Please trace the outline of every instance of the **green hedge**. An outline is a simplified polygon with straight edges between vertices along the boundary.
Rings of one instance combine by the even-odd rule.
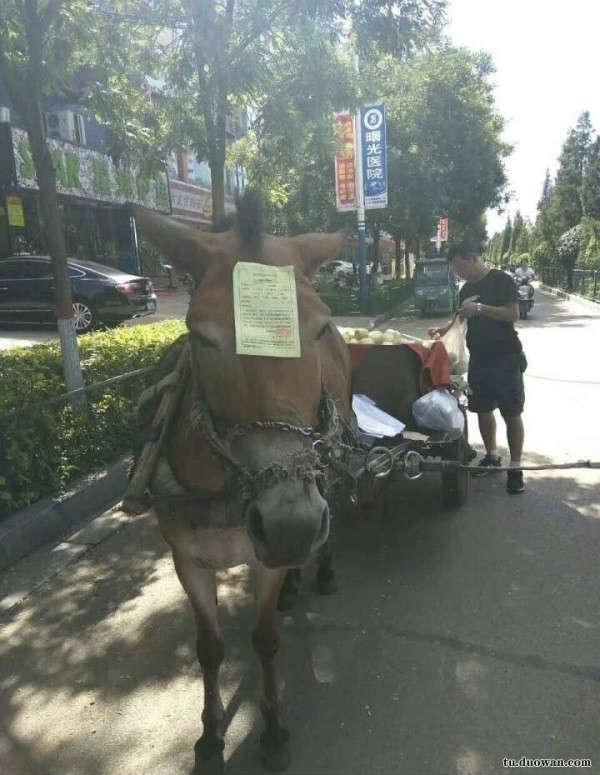
[[[359,297],[359,292],[357,287],[344,288],[339,286],[333,281],[328,279],[319,283],[318,292],[321,298],[329,307],[333,315],[358,315],[363,314],[378,315],[393,311],[400,304],[409,298],[412,294],[412,282],[403,279],[392,281],[387,281],[380,285],[371,284],[369,290],[369,299],[367,309],[361,312]]]
[[[59,345],[51,343],[28,348],[20,348],[0,353],[0,516],[4,516],[43,497],[64,492],[72,481],[101,467],[133,447],[133,407],[148,378],[139,377],[91,393],[84,413],[74,412],[69,404],[48,406],[45,401],[65,391]],[[162,323],[124,327],[82,336],[79,341],[86,384],[155,364],[170,344],[186,330],[181,321],[167,321]]]
[[[132,448],[134,438],[133,407],[148,378],[139,377],[90,393],[85,412],[77,412],[67,403],[48,405],[47,401],[65,392],[59,344],[48,344],[0,352],[0,517],[5,516],[44,497],[64,492],[74,480],[96,470]],[[79,340],[85,383],[89,384],[157,363],[168,346],[186,330],[182,321],[167,321],[162,323],[124,327],[82,336]],[[369,312],[375,314],[388,311],[411,294],[410,284],[400,281],[371,288]],[[351,314],[359,311],[356,291],[327,287],[322,294],[334,314]]]

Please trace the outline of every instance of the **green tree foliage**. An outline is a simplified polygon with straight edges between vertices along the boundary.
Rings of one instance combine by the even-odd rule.
[[[351,56],[332,42],[326,32],[307,24],[279,39],[271,55],[279,61],[257,107],[250,135],[234,145],[229,152],[230,163],[244,164],[250,182],[267,192],[269,205],[269,227],[277,233],[295,233],[333,226],[342,219],[336,217],[332,183],[335,146],[332,118],[334,112],[357,100]]]
[[[581,197],[584,169],[590,149],[592,130],[589,113],[584,111],[579,118],[576,127],[570,131],[559,158],[559,166],[554,187],[553,196],[556,201],[556,216],[558,220],[561,233],[577,225],[580,221],[583,215],[582,201]]]
[[[510,251],[510,247],[512,243],[512,237],[513,229],[510,217],[508,217],[506,222],[505,227],[502,233],[501,252],[502,257],[507,256]]]
[[[518,257],[528,252],[530,240],[529,233],[529,226],[518,209],[517,210],[512,228],[509,245],[509,254],[514,257]]]
[[[172,28],[172,33],[164,35],[161,57],[164,80],[163,95],[168,104],[179,106],[170,112],[175,118],[182,135],[187,134],[196,152],[210,164],[212,184],[213,220],[218,221],[224,217],[224,174],[227,149],[227,119],[235,108],[259,104],[281,64],[278,53],[295,30],[312,28],[335,39],[346,5],[338,0],[210,0],[157,0],[150,13],[153,21]]]
[[[229,152],[230,162],[245,164],[251,182],[268,191],[271,206],[271,228],[277,231],[298,231],[336,225],[353,220],[351,216],[340,216],[335,212],[332,187],[335,144],[332,117],[336,110],[356,107],[361,97],[366,100],[382,95],[370,86],[370,58],[382,59],[381,49],[392,49],[397,57],[405,57],[411,51],[437,41],[444,3],[415,1],[399,3],[340,3],[337,10],[345,15],[361,51],[366,51],[367,39],[372,57],[361,59],[361,69],[364,73],[361,94],[353,68],[353,52],[348,42],[340,42],[331,18],[328,23],[315,24],[313,17],[297,19],[295,27],[286,29],[285,34],[272,37],[269,51],[263,62],[262,78],[258,84],[253,102],[256,115],[250,137],[236,144]],[[392,16],[395,42],[376,32],[382,11]],[[378,212],[369,216],[375,234],[381,224]]]
[[[484,255],[487,261],[497,266],[501,265],[503,263],[502,258],[502,238],[503,236],[501,232],[496,232],[489,241]]]
[[[446,0],[363,0],[359,2],[349,2],[345,3],[347,13],[352,23],[356,38],[358,51],[371,58],[386,54],[391,55],[398,60],[404,59],[427,48],[438,40],[445,20]]]
[[[583,213],[585,216],[600,220],[600,136],[590,145],[587,162],[583,174],[581,197]]]
[[[600,219],[589,217],[584,217],[580,225],[583,232],[582,244],[580,250],[577,261],[578,266],[587,269],[600,269]]]
[[[538,212],[544,210],[549,204],[553,189],[553,185],[549,169],[546,169],[546,175],[543,186],[542,193],[541,197],[538,203],[537,208]]]
[[[493,70],[488,56],[461,49],[448,49],[419,55],[406,63],[398,63],[391,58],[383,59],[368,75],[373,85],[383,81],[383,96],[389,107],[390,202],[389,229],[409,240],[428,240],[438,215],[445,214],[450,219],[451,238],[470,237],[480,240],[484,235],[482,215],[486,208],[502,203],[506,180],[503,161],[510,149],[500,140],[504,122],[495,110],[490,79]]]
[[[530,251],[538,265],[558,260],[570,269],[575,263],[591,268],[600,264],[600,241],[598,237],[600,230],[600,138],[593,139],[594,132],[588,113],[583,112],[575,128],[570,130],[562,149],[556,178],[554,183],[547,172],[538,209],[537,219],[530,236]]]
[[[509,248],[509,254],[513,255],[516,251],[516,242],[519,237],[522,230],[523,223],[523,219],[521,213],[517,210],[512,228],[510,241]]]

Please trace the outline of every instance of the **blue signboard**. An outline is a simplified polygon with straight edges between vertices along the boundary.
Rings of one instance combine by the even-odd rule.
[[[365,209],[375,209],[388,207],[388,193],[385,104],[375,104],[364,106],[360,112],[363,185]]]

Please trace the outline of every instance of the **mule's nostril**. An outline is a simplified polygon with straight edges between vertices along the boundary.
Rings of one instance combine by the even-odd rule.
[[[265,534],[262,515],[257,505],[255,504],[250,506],[248,516],[248,524],[251,534],[258,540],[264,543],[265,541]]]

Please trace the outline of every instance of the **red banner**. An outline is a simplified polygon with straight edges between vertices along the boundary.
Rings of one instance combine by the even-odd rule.
[[[335,126],[337,145],[337,150],[335,161],[336,206],[338,211],[351,211],[357,209],[355,153],[354,118],[350,113],[345,112],[336,114],[335,119]]]
[[[447,242],[449,234],[449,223],[448,218],[440,218],[438,228],[439,238],[441,242]]]

